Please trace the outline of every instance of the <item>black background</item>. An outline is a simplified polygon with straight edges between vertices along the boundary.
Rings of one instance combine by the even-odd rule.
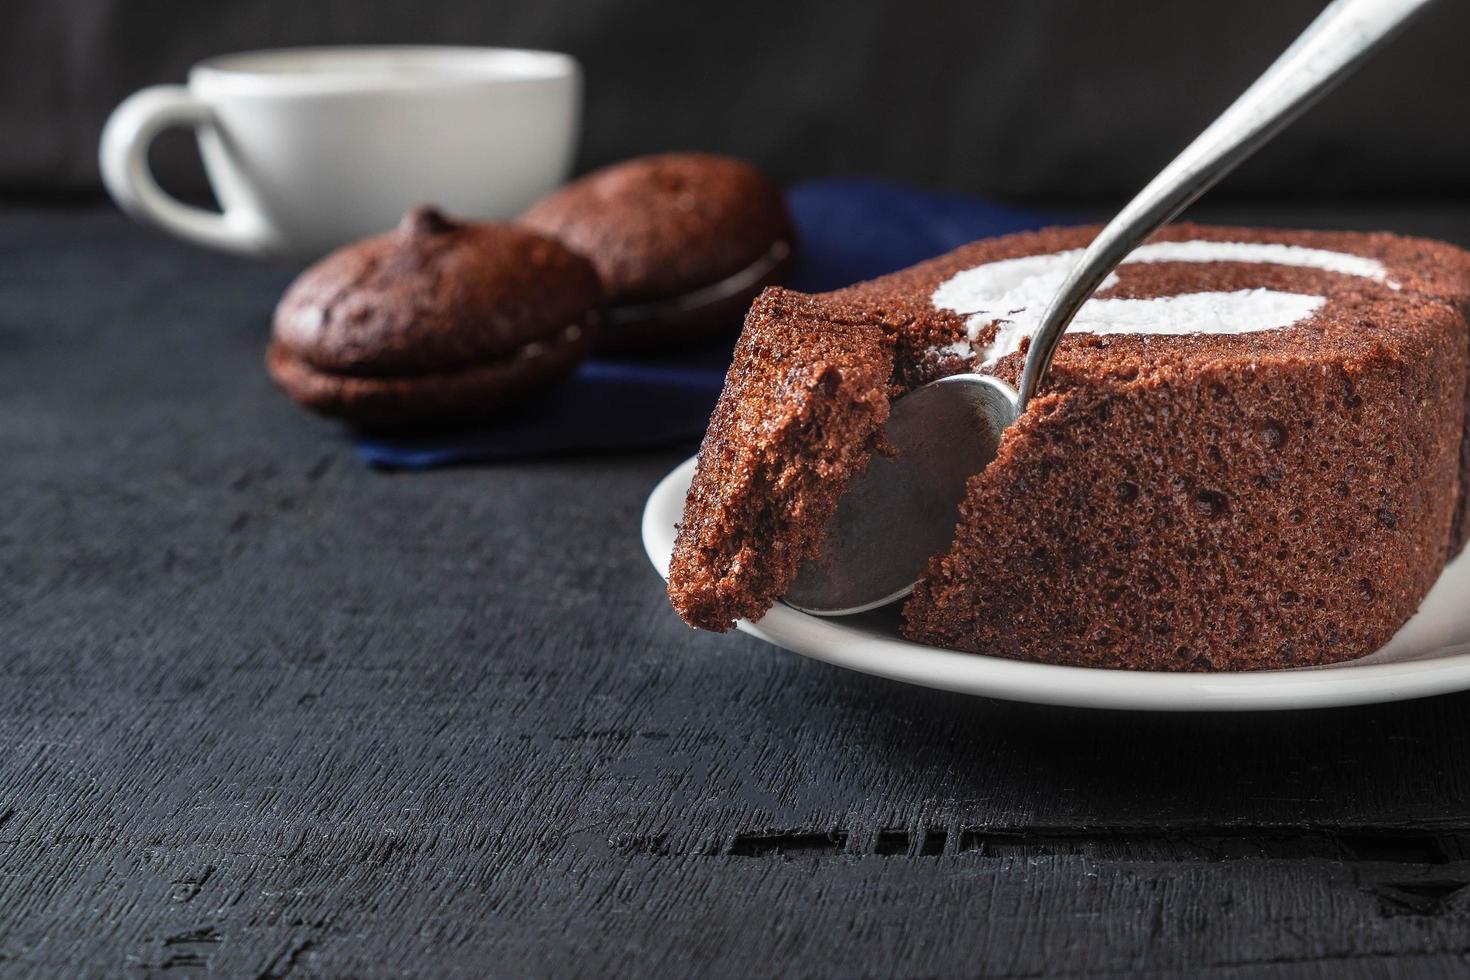
[[[1078,199],[1123,196],[1136,188],[1240,91],[1322,7],[1320,0],[934,0],[750,0],[741,3],[659,0],[337,0],[43,0],[7,0],[0,45],[0,188],[15,193],[96,192],[96,140],[106,113],[128,93],[147,84],[182,81],[190,63],[217,53],[280,45],[398,42],[528,46],[570,51],[586,66],[589,98],[582,167],[661,149],[698,147],[752,158],[784,181],[832,173],[866,173],[1013,198]],[[1441,2],[1389,50],[1224,185],[1218,197],[1460,196],[1470,190],[1469,3]],[[200,186],[190,141],[179,134],[158,148],[159,165],[175,189]]]

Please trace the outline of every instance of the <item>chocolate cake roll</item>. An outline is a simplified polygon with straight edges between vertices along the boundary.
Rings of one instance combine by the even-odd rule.
[[[1466,432],[1470,297],[1470,253],[1441,243],[1379,234],[1268,231],[1181,224],[1169,227],[1132,254],[1083,309],[1062,341],[1043,389],[1003,440],[997,459],[971,480],[949,551],[935,556],[903,611],[903,634],[916,641],[966,651],[1064,664],[1155,670],[1231,670],[1324,664],[1365,655],[1383,644],[1414,612],[1442,568],[1465,544],[1470,453]],[[891,276],[818,297],[769,289],[753,308],[700,456],[671,566],[669,596],[690,625],[719,631],[764,613],[820,547],[821,532],[848,482],[878,445],[889,399],[940,376],[976,370],[1017,383],[1028,339],[1069,266],[1098,230],[1090,227],[1036,232],[981,242]]]

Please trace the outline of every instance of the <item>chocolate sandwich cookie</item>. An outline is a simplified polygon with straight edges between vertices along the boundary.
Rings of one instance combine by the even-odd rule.
[[[556,238],[594,263],[607,296],[602,345],[611,348],[643,348],[700,341],[725,332],[735,333],[753,298],[766,287],[781,282],[794,260],[795,235],[779,189],[748,163],[726,157],[695,152],[642,157],[593,172],[532,206],[519,220],[523,226]]]
[[[430,206],[411,210],[395,231],[341,248],[305,271],[286,292],[276,310],[266,366],[274,379],[294,400],[314,410],[372,430],[403,430],[478,421],[570,374],[593,345],[602,293],[595,270],[586,260],[557,242],[512,225],[455,222]]]

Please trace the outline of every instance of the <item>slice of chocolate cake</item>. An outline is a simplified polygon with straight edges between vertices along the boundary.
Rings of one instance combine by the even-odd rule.
[[[719,631],[729,629],[735,619],[760,617],[789,585],[801,561],[815,554],[817,541],[848,480],[866,464],[889,409],[888,383],[893,370],[893,332],[872,310],[772,288],[756,301],[746,320],[723,391],[705,436],[671,565],[670,594],[679,612],[692,625]]]
[[[1467,351],[1470,347],[1470,255],[1449,245],[1382,234],[1286,232],[1176,225],[1134,253],[1080,313],[1058,351],[1044,390],[1007,434],[997,459],[972,481],[949,552],[935,557],[904,613],[904,633],[914,640],[957,649],[1067,664],[1170,670],[1221,670],[1322,664],[1376,650],[1410,616],[1467,533]],[[943,375],[976,369],[1016,382],[1029,335],[1061,278],[1096,228],[1052,230],[982,242],[888,277],[820,297],[769,296],[755,308],[702,454],[671,573],[670,594],[685,620],[708,629],[762,614],[793,578],[850,477],[866,460],[886,406],[844,409],[853,395],[812,387],[800,407],[810,426],[788,426],[781,442],[760,437],[792,411],[770,379],[837,335],[867,337],[864,350],[893,352],[865,359],[864,386],[893,395]],[[838,459],[811,491],[784,498],[741,470],[708,462],[762,452],[767,468]],[[803,516],[795,533],[762,515],[790,510],[797,501]],[[741,510],[711,510],[707,500],[739,498]]]

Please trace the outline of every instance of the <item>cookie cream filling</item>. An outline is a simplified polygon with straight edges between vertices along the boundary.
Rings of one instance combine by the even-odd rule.
[[[516,359],[523,360],[539,357],[546,353],[548,346],[547,342],[533,341],[522,346],[516,353]],[[580,338],[583,330],[581,325],[573,324],[562,329],[551,343],[558,346],[573,343]]]
[[[675,297],[637,303],[628,303],[606,308],[604,312],[605,322],[612,327],[686,313],[720,302],[752,289],[791,255],[792,245],[784,240],[773,244],[768,251],[748,266],[721,280]]]
[[[936,288],[931,297],[933,307],[966,316],[966,339],[938,349],[941,353],[965,356],[980,353],[984,367],[1019,349],[1022,341],[1035,333],[1047,306],[1084,250],[1073,250],[992,262],[957,273]],[[1282,329],[1307,319],[1325,303],[1325,297],[1261,288],[1221,292],[1197,292],[1143,299],[1131,298],[1090,299],[1068,327],[1069,332],[1104,334],[1237,334]],[[1370,279],[1398,289],[1381,262],[1364,256],[1279,243],[1193,241],[1148,243],[1134,250],[1122,264],[1153,262],[1248,262],[1311,268]],[[993,323],[998,329],[991,344],[977,352],[975,344],[981,331]],[[1099,286],[1099,293],[1117,285],[1119,278],[1114,272]]]

